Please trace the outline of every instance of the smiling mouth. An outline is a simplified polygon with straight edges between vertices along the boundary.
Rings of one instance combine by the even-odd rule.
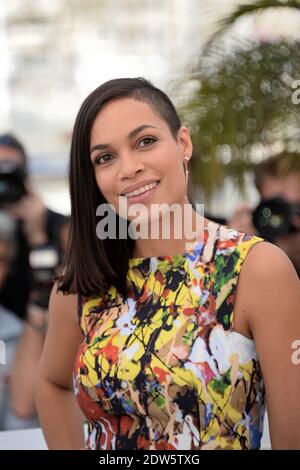
[[[146,184],[146,185],[141,187],[134,191],[123,194],[120,195],[123,197],[130,198],[132,197],[136,197],[140,195],[142,195],[152,190],[158,185],[160,181],[158,180],[159,181],[155,181],[152,183]]]

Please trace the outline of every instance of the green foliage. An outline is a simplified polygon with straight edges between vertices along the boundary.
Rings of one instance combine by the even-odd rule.
[[[225,50],[221,37],[227,27],[243,15],[270,7],[287,6],[300,9],[300,0],[291,2],[275,1],[263,1],[241,6],[222,22],[222,27],[212,41],[207,44],[198,63],[177,86],[185,84],[189,81],[195,85],[195,89],[179,109],[182,118],[191,128],[196,158],[191,159],[193,184],[203,189],[207,199],[221,186],[227,176],[233,179],[240,191],[244,189],[244,175],[254,164],[266,158],[266,154],[271,154],[274,143],[280,143],[284,146],[295,138],[298,139],[300,134],[300,106],[292,102],[292,95],[295,91],[291,84],[300,79],[300,42],[280,38],[274,43],[233,40],[229,52]]]

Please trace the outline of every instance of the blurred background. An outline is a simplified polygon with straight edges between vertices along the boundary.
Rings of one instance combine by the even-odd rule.
[[[17,257],[16,246],[10,246],[15,229],[2,213],[0,220],[0,336],[10,348],[7,366],[0,368],[0,429],[18,429],[38,426],[33,399],[32,383],[47,327],[46,305],[49,292],[41,287],[44,281],[50,278],[62,258],[66,242],[70,207],[67,183],[68,155],[74,119],[83,100],[98,85],[112,78],[143,76],[165,91],[176,105],[184,124],[190,127],[194,146],[190,175],[193,201],[203,203],[211,217],[247,233],[258,233],[275,242],[288,253],[300,274],[300,161],[299,157],[300,119],[300,1],[264,0],[253,2],[237,0],[11,0],[0,0],[0,134],[11,133],[23,144],[23,150],[6,136],[0,144],[5,151],[2,156],[24,163],[24,148],[27,155],[27,171],[33,193],[22,213],[7,211],[23,224],[18,227]],[[47,214],[46,226],[41,230],[39,223]],[[4,182],[9,169],[1,167]],[[3,414],[9,403],[10,415]],[[11,291],[5,292],[4,281]],[[254,208],[259,209],[254,219]]]
[[[299,74],[299,46],[295,45],[300,33],[300,15],[296,8],[286,7],[299,2],[259,2],[258,6],[284,5],[280,8],[253,9],[256,2],[229,0],[162,0],[87,0],[83,2],[76,0],[0,0],[0,133],[11,129],[24,144],[28,152],[35,185],[45,201],[50,207],[64,213],[69,213],[69,202],[65,179],[70,138],[74,118],[83,99],[91,90],[108,79],[124,76],[145,76],[169,93],[177,105],[184,105],[182,115],[187,123],[192,117],[201,127],[196,139],[200,153],[193,178],[198,190],[202,185],[209,193],[210,198],[205,201],[215,212],[229,216],[232,202],[241,199],[240,191],[248,163],[260,161],[271,150],[263,145],[272,143],[278,149],[282,144],[281,139],[288,137],[286,130],[280,129],[280,118],[286,119],[287,110],[280,115],[282,102],[296,115],[296,107],[291,105],[291,83]],[[248,198],[255,201],[258,195],[248,183],[245,189]],[[225,178],[228,174],[238,179],[238,184]],[[248,156],[239,148],[247,148]],[[182,87],[178,87],[177,81],[183,81]],[[278,42],[285,43],[280,49]],[[195,105],[193,114],[189,109]],[[296,134],[292,128],[288,133]],[[229,22],[225,28],[224,19]],[[297,121],[293,127],[299,128]]]
[[[208,36],[221,2],[214,0],[215,11],[210,12],[211,6],[207,7],[208,2],[171,0],[164,1],[90,0],[83,2],[76,0],[14,0],[9,2],[1,0],[0,17],[0,132],[11,128],[24,143],[30,155],[30,164],[37,187],[46,202],[54,209],[68,213],[69,205],[65,179],[70,137],[75,116],[82,101],[96,86],[109,79],[124,76],[145,76],[153,81],[159,87],[168,89],[171,79],[182,76],[197,54],[199,48]]]

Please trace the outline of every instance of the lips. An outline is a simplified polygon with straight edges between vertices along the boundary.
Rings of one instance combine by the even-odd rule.
[[[159,181],[160,180],[146,180],[144,181],[134,185],[129,186],[126,188],[124,190],[120,195],[120,196],[127,197],[136,197],[145,193],[153,189],[158,185]]]
[[[152,188],[136,195],[128,196],[123,196],[123,200],[127,201],[129,205],[130,204],[138,204],[142,203],[147,204],[152,198],[156,192],[160,185],[159,182],[154,186],[154,184]]]

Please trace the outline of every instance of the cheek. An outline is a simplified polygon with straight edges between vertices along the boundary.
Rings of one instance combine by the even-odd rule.
[[[184,182],[185,178],[185,174],[183,162],[178,158],[170,158],[168,162],[168,164],[164,170],[164,171],[165,176],[167,176],[169,183],[175,183],[170,186],[180,189],[181,186]]]
[[[118,204],[118,197],[117,192],[114,186],[114,182],[116,178],[110,174],[109,173],[108,171],[102,171],[97,173],[97,171],[96,170],[95,176],[97,185],[101,193],[107,202],[116,208],[117,208]]]
[[[176,192],[180,189],[181,185],[181,181],[184,177],[183,167],[180,162],[178,155],[171,152],[168,154],[165,152],[161,157],[156,159],[157,163],[156,162],[155,168],[161,175],[166,185],[172,192],[172,193]]]
[[[98,171],[100,172],[95,171],[95,177],[98,188],[105,198],[107,198],[112,191],[112,186],[110,183],[110,178],[102,172]]]

